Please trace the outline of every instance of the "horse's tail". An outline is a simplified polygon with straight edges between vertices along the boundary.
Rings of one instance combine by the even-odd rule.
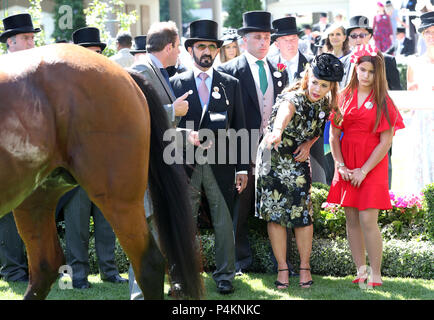
[[[154,217],[157,225],[160,245],[168,260],[171,271],[171,278],[181,284],[182,294],[198,300],[203,294],[203,286],[200,275],[200,265],[199,252],[195,238],[196,234],[196,226],[193,219],[186,173],[184,167],[179,164],[166,164],[163,158],[164,149],[170,143],[162,140],[164,133],[169,127],[168,117],[155,90],[140,74],[129,70],[129,73],[145,95],[148,103],[151,121],[151,131],[149,171],[149,187],[152,200]]]

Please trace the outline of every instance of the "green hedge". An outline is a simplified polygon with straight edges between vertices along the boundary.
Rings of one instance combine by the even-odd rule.
[[[434,240],[434,183],[433,183],[426,186],[423,191],[424,195],[424,205],[426,212],[424,219],[424,224],[427,231],[427,233],[428,237],[432,240]]]

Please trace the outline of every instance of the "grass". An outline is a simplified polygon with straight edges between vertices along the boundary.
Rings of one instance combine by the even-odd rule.
[[[206,292],[205,300],[434,300],[434,280],[403,278],[393,278],[383,277],[383,286],[375,289],[362,289],[357,285],[350,283],[354,276],[340,277],[334,277],[313,275],[314,285],[308,289],[298,288],[298,278],[290,278],[290,285],[288,290],[282,291],[276,289],[274,283],[276,274],[245,274],[240,277],[236,277],[233,283],[236,291],[232,294],[222,296],[216,292],[216,287],[211,275],[204,272],[203,276]],[[102,282],[99,275],[90,275],[89,280],[92,287],[86,290],[61,290],[56,282],[47,298],[51,300],[129,300],[129,284],[114,284]],[[22,300],[27,285],[23,283],[9,283],[0,280],[0,300]],[[169,287],[166,281],[165,288],[166,293]],[[121,276],[127,277],[127,273]]]

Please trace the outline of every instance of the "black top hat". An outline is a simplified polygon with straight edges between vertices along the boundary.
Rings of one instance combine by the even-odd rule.
[[[313,73],[315,77],[321,80],[339,82],[342,80],[344,73],[344,68],[342,63],[339,58],[338,58],[332,54],[326,53],[322,53],[314,58],[312,62],[311,67]]]
[[[94,27],[84,27],[73,32],[72,36],[74,44],[77,44],[84,47],[91,47],[95,46],[100,47],[102,51],[106,48],[106,44],[101,42],[100,39],[100,30]]]
[[[7,39],[17,34],[26,33],[36,33],[42,30],[39,28],[34,28],[30,14],[26,13],[21,13],[23,14],[18,14],[7,17],[3,19],[4,31],[0,36],[0,42],[5,43]]]
[[[277,29],[276,30],[274,34],[272,36],[272,41],[274,41],[278,38],[282,36],[293,35],[299,35],[301,31],[297,29],[296,21],[296,17],[285,17],[283,18],[277,19],[272,22],[273,28]]]
[[[421,33],[426,29],[434,25],[434,11],[433,11],[422,14],[420,17],[421,23],[418,29],[418,32]]]
[[[223,33],[223,36],[221,40],[223,40],[223,46],[225,46],[231,43],[240,39],[240,37],[237,33],[237,30],[235,29],[227,29],[226,32]]]
[[[134,50],[130,50],[130,53],[133,55],[139,53],[145,53],[147,52],[146,47],[146,42],[147,36],[145,35],[139,35],[141,36],[136,36],[134,39],[135,47],[134,45]]]
[[[373,30],[369,25],[369,20],[367,17],[363,16],[355,16],[350,18],[349,25],[346,29],[346,35],[348,36],[351,32],[353,30],[358,28],[362,28],[365,29],[372,34]]]
[[[210,20],[202,19],[191,22],[189,27],[190,29],[190,37],[185,41],[184,45],[186,49],[191,46],[198,41],[211,41],[216,43],[218,48],[222,47],[223,41],[218,39],[218,26],[217,22]]]
[[[274,33],[276,30],[272,28],[271,23],[271,13],[264,11],[251,11],[243,13],[243,27],[237,30],[239,35],[243,36],[250,32],[267,32]]]

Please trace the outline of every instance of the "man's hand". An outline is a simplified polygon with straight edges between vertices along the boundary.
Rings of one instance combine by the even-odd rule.
[[[240,193],[245,189],[247,184],[248,178],[247,174],[237,174],[236,177],[236,188],[238,192],[239,193]]]
[[[201,143],[199,137],[199,132],[197,131],[190,131],[189,135],[188,133],[187,141],[197,147],[199,147],[203,149],[209,149],[212,145],[213,144],[212,141],[208,141],[210,142],[208,143],[205,142],[205,145],[201,145]]]
[[[186,102],[185,100],[188,96],[191,93],[187,92],[186,93],[178,98],[173,102],[173,106],[175,110],[175,115],[178,116],[183,116],[187,114],[189,108],[189,104],[187,100]]]

